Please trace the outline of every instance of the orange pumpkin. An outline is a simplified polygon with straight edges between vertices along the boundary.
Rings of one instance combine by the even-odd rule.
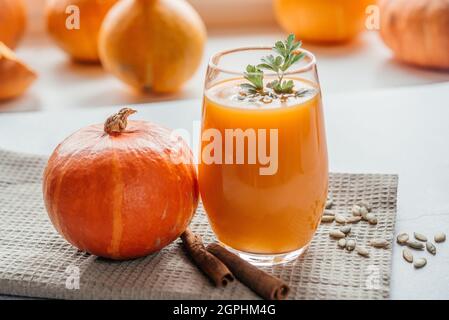
[[[101,61],[105,68],[125,83],[138,90],[149,90],[159,93],[176,92],[195,73],[201,61],[206,38],[205,26],[196,11],[184,0],[125,0],[118,3],[107,15],[100,31],[99,49]]]
[[[189,224],[198,204],[198,187],[196,171],[190,149],[182,139],[172,139],[170,130],[152,123],[141,121],[127,121],[127,117],[136,111],[125,107],[118,113],[108,119],[104,125],[93,125],[82,129],[70,136],[57,147],[50,158],[44,173],[43,190],[45,204],[52,223],[62,236],[79,249],[100,256],[113,259],[125,259],[141,257],[160,250],[179,237]]]
[[[312,42],[331,43],[335,43],[347,41],[352,39],[363,30],[366,15],[365,14],[366,7],[376,1],[374,0],[274,0],[274,4],[276,16],[279,23],[287,32],[295,34],[299,39]]]
[[[380,35],[385,43],[394,53],[397,58],[402,61],[419,66],[444,69],[449,69],[449,0],[381,0],[379,4],[381,15]]]
[[[98,62],[98,34],[104,17],[110,9],[118,0],[47,0],[46,7],[46,16],[47,28],[50,34],[57,44],[75,60],[82,62]]]
[[[10,48],[15,48],[17,44],[22,37],[25,30],[26,24],[26,8],[23,0],[0,0],[0,41]]]
[[[16,57],[13,51],[12,51],[0,41],[0,100],[4,100],[14,98],[21,95],[34,81],[37,77],[36,73]]]

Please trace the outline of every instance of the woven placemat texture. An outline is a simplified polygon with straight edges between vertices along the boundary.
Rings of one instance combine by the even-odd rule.
[[[43,157],[0,151],[0,294],[70,299],[258,299],[257,295],[237,281],[222,289],[215,288],[208,280],[191,262],[183,250],[179,240],[154,255],[131,261],[113,262],[81,252],[69,244],[55,231],[48,218],[43,204],[41,188],[41,176],[47,160]],[[328,233],[336,225],[321,225],[318,230],[307,252],[299,259],[286,265],[264,268],[269,272],[285,280],[291,287],[290,299],[380,299],[389,298],[391,249],[370,249],[371,258],[364,258],[353,252],[338,249],[336,241],[330,239]],[[363,222],[353,225],[352,235],[358,243],[367,244],[370,239],[378,237],[393,241],[398,177],[394,175],[371,174],[330,174],[330,191],[334,200],[334,211],[348,215],[352,204],[363,199],[371,202],[379,221],[376,227]],[[204,210],[200,206],[191,226],[193,231],[200,233],[206,243],[214,241]],[[75,283],[79,274],[79,289]]]

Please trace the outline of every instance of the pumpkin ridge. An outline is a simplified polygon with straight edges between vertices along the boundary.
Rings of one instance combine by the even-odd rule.
[[[55,224],[59,227],[58,231],[67,238],[68,241],[73,244],[74,243],[67,229],[68,228],[63,229],[63,225],[59,216],[57,212],[58,212],[59,205],[62,196],[61,191],[64,179],[69,166],[70,161],[73,155],[65,156],[65,162],[60,169],[61,173],[58,177],[55,186],[54,199],[53,205],[51,209],[53,213],[53,217],[57,220]]]
[[[123,232],[122,216],[123,192],[124,188],[122,174],[120,169],[120,165],[116,151],[112,145],[112,139],[111,141],[112,155],[112,159],[111,163],[112,167],[112,176],[114,180],[115,189],[113,191],[112,219],[112,229],[111,242],[107,252],[113,257],[119,258],[120,254],[120,246],[122,238]]]
[[[54,202],[46,201],[48,199],[44,199],[47,210],[49,213],[50,219],[52,220],[56,230],[59,232],[57,233],[63,234],[60,223],[58,214],[55,212],[58,212],[54,209],[56,205],[57,201],[58,200],[52,201]],[[44,189],[43,187],[44,194],[48,194],[49,190],[50,192],[51,181],[50,177],[52,177],[55,170],[55,167],[47,167],[45,171],[44,172]],[[55,190],[54,194],[57,196],[60,192],[57,193],[58,187],[59,187],[57,182],[55,185]],[[59,176],[57,180],[58,181],[60,181]]]

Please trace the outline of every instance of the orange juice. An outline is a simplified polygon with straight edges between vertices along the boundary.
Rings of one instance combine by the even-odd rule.
[[[237,98],[238,84],[243,83],[245,79],[230,79],[219,83],[206,90],[203,107],[201,154],[199,169],[200,189],[203,202],[213,230],[220,242],[232,248],[243,252],[257,254],[281,254],[304,248],[311,240],[319,224],[327,196],[328,178],[328,160],[320,90],[307,80],[294,79],[296,88],[306,88],[308,93],[303,96],[290,98],[284,101],[277,99],[261,101],[241,101]],[[257,158],[255,163],[236,163],[237,143],[230,149],[227,139],[222,139],[219,143],[223,149],[221,163],[204,161],[204,153],[210,151],[210,141],[205,134],[211,129],[226,137],[226,129],[254,130],[266,132],[266,154],[277,152],[277,156],[271,155],[276,164],[271,165],[271,172],[261,175],[261,168],[267,169],[268,163]],[[248,138],[245,142],[245,159],[251,158]],[[229,151],[235,162],[229,161]],[[277,135],[267,135],[273,130]],[[217,157],[216,150],[211,153]],[[257,153],[261,147],[257,144]]]

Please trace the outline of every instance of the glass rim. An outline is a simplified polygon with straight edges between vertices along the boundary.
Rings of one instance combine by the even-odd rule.
[[[246,47],[242,47],[220,51],[212,55],[209,60],[208,67],[220,72],[234,75],[243,76],[246,71],[238,71],[232,70],[225,68],[220,67],[218,62],[215,62],[222,57],[227,55],[239,52],[247,51],[268,50],[272,51],[274,47],[270,46],[250,46]],[[302,53],[305,53],[311,60],[304,66],[292,70],[288,70],[282,74],[286,75],[293,75],[303,73],[312,70],[315,65],[316,67],[316,59],[315,55],[308,50],[301,48],[297,49]],[[268,72],[264,71],[264,76],[277,76],[277,73],[273,72]]]

